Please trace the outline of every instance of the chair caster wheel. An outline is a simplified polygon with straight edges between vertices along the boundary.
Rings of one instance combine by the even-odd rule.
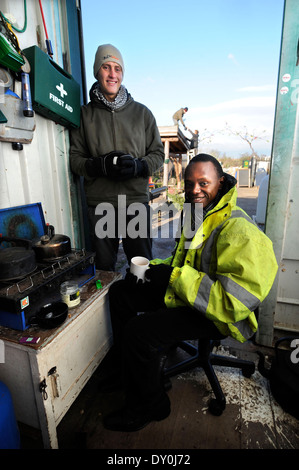
[[[242,369],[242,373],[244,377],[249,378],[252,376],[255,371],[255,364],[253,364],[255,363],[251,364],[243,368]]]
[[[209,411],[215,416],[220,416],[223,412],[225,408],[225,402],[223,403],[221,403],[215,399],[211,399],[209,403]]]

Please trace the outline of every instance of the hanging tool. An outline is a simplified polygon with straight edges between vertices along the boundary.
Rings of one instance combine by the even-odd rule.
[[[50,57],[53,58],[53,51],[51,41],[49,40],[47,31],[46,24],[44,16],[43,9],[42,5],[41,0],[39,0],[40,9],[43,22],[45,33],[46,39],[45,43],[46,41],[47,52]]]
[[[0,11],[0,63],[2,64],[11,70],[16,72],[19,71],[21,66],[24,62],[20,49],[18,41],[15,35],[12,30],[11,25],[5,19],[2,13]]]
[[[21,68],[22,72],[21,74],[22,80],[22,97],[24,104],[23,114],[27,117],[32,117],[34,116],[34,112],[32,106],[31,95],[30,84],[29,75],[31,68],[29,62],[25,56],[23,54],[24,62],[25,60],[24,66],[23,64]]]

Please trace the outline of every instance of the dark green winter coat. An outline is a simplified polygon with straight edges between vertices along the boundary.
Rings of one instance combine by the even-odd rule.
[[[137,158],[144,158],[148,165],[150,176],[162,166],[164,161],[164,150],[154,116],[146,106],[137,102],[129,95],[126,104],[117,110],[112,111],[102,102],[93,98],[91,92],[91,101],[86,105],[82,107],[80,128],[71,131],[70,162],[71,168],[74,173],[84,177],[84,186],[88,205],[95,206],[103,202],[110,203],[117,208],[118,195],[125,195],[127,205],[136,202],[146,203],[149,199],[148,178],[142,177],[134,178],[121,182],[104,177],[98,177],[92,178],[87,175],[85,168],[86,159],[94,157],[100,158],[104,155],[115,150],[128,153]]]

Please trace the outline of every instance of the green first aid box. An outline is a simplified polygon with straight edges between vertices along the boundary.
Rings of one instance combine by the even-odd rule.
[[[30,84],[33,109],[39,114],[43,116],[67,127],[79,127],[80,123],[80,85],[76,82],[72,76],[65,71],[37,46],[32,46],[22,51],[29,62],[31,68],[30,75]]]

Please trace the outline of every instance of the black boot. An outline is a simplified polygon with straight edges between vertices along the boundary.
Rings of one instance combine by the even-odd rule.
[[[127,406],[119,410],[112,413],[105,418],[104,419],[104,427],[110,430],[124,432],[132,432],[137,431],[143,428],[153,421],[159,421],[168,417],[170,413],[170,401],[166,393],[158,400],[158,401],[149,405],[141,407]]]
[[[110,349],[100,365],[97,370],[98,382],[98,390],[103,393],[107,393],[123,389],[122,388],[122,368],[120,355],[113,345],[111,349]]]
[[[161,376],[161,381],[165,392],[167,392],[172,388],[172,384],[170,378],[164,376],[164,370],[167,359],[167,357],[168,356],[165,355],[161,356],[160,361],[159,368]]]

